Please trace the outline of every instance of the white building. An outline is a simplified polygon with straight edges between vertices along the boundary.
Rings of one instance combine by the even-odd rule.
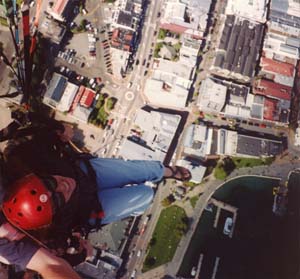
[[[151,104],[164,107],[183,108],[186,106],[187,98],[194,74],[194,67],[190,65],[185,64],[161,59],[156,59],[154,62],[153,71],[151,77],[146,82],[144,90],[144,94],[148,99]]]
[[[206,167],[203,166],[198,164],[194,164],[191,162],[187,160],[183,159],[176,161],[176,165],[184,167],[188,169],[191,173],[191,179],[189,180],[190,182],[198,184],[201,183],[204,177],[206,171]]]
[[[70,108],[75,97],[79,87],[73,83],[67,82],[67,84],[61,99],[56,109],[62,112],[66,112],[69,111]]]
[[[272,0],[270,7],[270,13],[269,17],[270,19],[268,23],[268,29],[272,32],[281,33],[281,34],[293,37],[298,38],[300,37],[300,6],[298,0]]]
[[[130,52],[119,49],[114,48],[110,48],[111,52],[111,59],[112,69],[113,73],[116,78],[120,79],[124,76],[121,74],[125,72],[130,54]]]
[[[163,161],[168,151],[177,129],[181,118],[179,115],[168,114],[155,111],[151,111],[149,112],[142,109],[138,111],[134,120],[134,126],[141,134],[140,138],[134,137],[127,139],[122,146],[119,155],[126,159],[156,160]]]
[[[192,124],[194,125],[189,126],[185,133],[183,145],[184,145],[184,149],[183,152],[187,155],[198,157],[202,159],[204,159],[209,155],[211,154],[211,148],[213,137],[213,129],[208,127],[204,125],[196,125]]]
[[[300,47],[300,40],[296,38],[290,38],[286,36],[273,33],[268,33],[266,34],[263,47],[263,50],[267,58],[278,60],[284,62],[295,62],[292,64],[295,64],[300,57],[299,49]]]
[[[163,7],[164,12],[161,18],[161,23],[160,27],[180,34],[187,33],[192,34],[200,38],[202,37],[207,25],[208,14],[210,9],[211,1],[200,0],[170,0],[165,2],[164,9]]]
[[[179,54],[180,54],[179,59],[180,62],[189,65],[195,65],[197,61],[198,54],[201,44],[202,41],[199,39],[194,38],[193,36],[187,33],[186,33],[182,35],[181,40],[182,43]]]
[[[197,105],[199,108],[199,110],[208,112],[217,113],[221,112],[225,104],[227,92],[227,87],[221,84],[216,83],[212,79],[208,78],[204,80],[203,80],[200,87],[199,92],[199,96],[197,101]]]
[[[80,105],[78,105],[71,114],[69,114],[71,117],[79,121],[84,123],[88,123],[89,115],[91,114],[92,110],[92,108],[87,108]]]
[[[265,23],[266,22],[267,12],[268,11],[267,6],[269,1],[267,0],[228,0],[225,12],[226,15],[234,15],[239,16],[245,18],[249,20],[253,20],[261,23]]]

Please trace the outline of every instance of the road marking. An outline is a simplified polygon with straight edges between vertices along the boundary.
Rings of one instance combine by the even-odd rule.
[[[127,101],[132,101],[134,98],[134,93],[130,91],[129,91],[125,93],[125,97]]]

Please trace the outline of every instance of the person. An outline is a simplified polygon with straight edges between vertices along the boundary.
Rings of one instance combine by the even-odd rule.
[[[62,259],[55,255],[65,258],[73,266],[84,260],[90,253],[90,245],[85,241],[80,239],[81,252],[74,257],[66,254],[67,244],[71,234],[81,228],[94,228],[132,216],[140,215],[148,208],[153,199],[154,193],[152,188],[145,185],[146,181],[158,182],[165,178],[172,178],[184,181],[190,179],[191,175],[187,169],[177,166],[164,166],[160,161],[128,161],[112,158],[96,158],[87,154],[75,156],[62,148],[61,142],[67,143],[72,137],[74,132],[70,126],[53,120],[51,126],[40,128],[28,139],[16,143],[12,141],[4,153],[5,157],[5,171],[8,185],[2,206],[2,217],[0,231],[0,256],[10,263],[16,264],[23,268],[33,269],[42,274],[43,278],[50,278],[45,269],[58,273],[55,278],[78,278],[71,274],[72,268]],[[44,248],[39,246],[17,229],[29,231],[37,234],[44,243],[57,254],[52,254]],[[48,263],[54,267],[49,269]],[[40,266],[41,259],[44,264]]]

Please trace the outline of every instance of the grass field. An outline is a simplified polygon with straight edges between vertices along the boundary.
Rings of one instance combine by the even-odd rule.
[[[171,261],[174,255],[177,248],[179,242],[181,238],[187,229],[186,221],[186,217],[185,211],[181,208],[177,206],[172,206],[167,208],[162,211],[154,231],[152,238],[148,247],[149,251],[145,260],[142,272],[145,272],[149,270]]]
[[[235,169],[250,167],[254,167],[264,165],[270,165],[274,160],[274,158],[261,158],[263,159],[257,158],[248,158],[236,157],[232,157],[232,158],[226,161],[222,161],[218,163],[214,171],[214,177],[218,179],[223,180]]]

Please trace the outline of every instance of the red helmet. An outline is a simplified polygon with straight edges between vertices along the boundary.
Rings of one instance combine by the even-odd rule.
[[[13,184],[10,192],[6,195],[2,206],[3,212],[8,221],[15,226],[26,230],[37,229],[45,226],[51,224],[54,211],[51,199],[51,195],[48,189],[40,178],[34,174],[30,174],[18,180]]]

